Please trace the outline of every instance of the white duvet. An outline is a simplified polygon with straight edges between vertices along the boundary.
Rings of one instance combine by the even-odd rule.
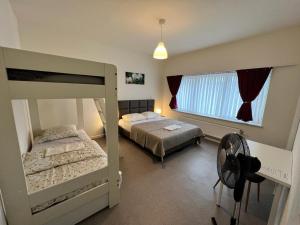
[[[45,152],[45,156],[43,157],[50,157],[50,156],[62,154],[68,152],[80,150],[84,149],[85,146],[83,142],[79,141],[77,143],[77,141],[73,143],[69,143],[63,144],[60,146],[54,147],[50,147],[46,148]]]

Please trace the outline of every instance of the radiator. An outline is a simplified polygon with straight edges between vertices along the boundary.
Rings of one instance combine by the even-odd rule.
[[[181,117],[181,120],[188,123],[194,124],[200,127],[205,135],[210,139],[212,138],[218,140],[219,140],[225,135],[229,133],[237,133],[241,134],[242,133],[241,129],[236,128],[222,125],[208,122],[194,119],[189,117]]]

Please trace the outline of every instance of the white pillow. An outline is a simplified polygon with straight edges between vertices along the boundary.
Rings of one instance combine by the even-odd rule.
[[[141,114],[137,113],[133,113],[131,114],[127,114],[122,116],[122,119],[127,122],[132,122],[137,121],[144,120],[147,118]]]
[[[147,111],[148,112],[144,112],[141,114],[147,118],[147,119],[151,119],[155,118],[160,117],[160,114],[159,114],[155,112]]]
[[[65,138],[72,137],[78,137],[78,132],[75,125],[67,125],[63,126],[59,126],[50,128],[43,131],[41,135],[37,137],[35,141],[38,143],[44,143],[42,142],[52,141]]]

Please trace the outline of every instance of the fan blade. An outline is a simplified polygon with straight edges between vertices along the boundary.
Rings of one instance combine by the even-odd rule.
[[[233,153],[233,155],[237,156],[236,155],[238,154],[236,154],[240,149],[240,145],[238,148],[236,146]]]
[[[229,179],[233,173],[234,172],[230,172],[228,176],[226,178],[226,183],[227,183]]]

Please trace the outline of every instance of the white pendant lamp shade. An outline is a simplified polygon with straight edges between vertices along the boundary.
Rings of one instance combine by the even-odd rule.
[[[168,58],[168,54],[164,44],[163,42],[159,42],[157,46],[154,51],[153,56],[153,58],[158,59],[166,59]]]
[[[165,19],[159,19],[159,23],[161,27],[161,41],[160,41],[155,49],[153,54],[153,58],[162,60],[163,59],[167,59],[168,57],[168,53],[163,41],[162,40],[162,26],[165,22]]]

